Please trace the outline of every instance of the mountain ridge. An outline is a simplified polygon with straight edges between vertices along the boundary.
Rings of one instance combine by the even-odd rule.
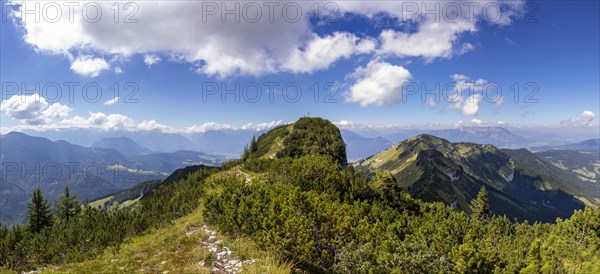
[[[594,194],[586,193],[595,186],[578,181],[573,184],[564,180],[566,178],[579,180],[573,176],[563,173],[553,166],[542,161],[525,149],[510,154],[491,145],[483,145],[464,142],[456,143],[428,134],[422,134],[413,137],[378,154],[355,163],[355,169],[368,177],[373,176],[376,171],[391,173],[402,187],[406,188],[414,197],[429,201],[441,201],[448,205],[455,204],[459,209],[469,212],[469,203],[475,196],[479,188],[484,185],[490,189],[490,201],[493,211],[497,214],[503,214],[520,219],[540,220],[552,222],[557,217],[568,217],[572,211],[583,207],[583,202],[575,199],[574,195],[584,196],[595,201]],[[533,158],[538,161],[540,166],[529,168],[527,162]]]

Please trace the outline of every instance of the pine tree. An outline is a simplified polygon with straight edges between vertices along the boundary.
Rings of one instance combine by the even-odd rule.
[[[479,219],[484,220],[488,220],[490,219],[492,214],[489,205],[488,197],[488,193],[485,187],[486,186],[482,186],[476,198],[472,200],[470,208],[471,208],[472,214],[474,216]]]
[[[243,153],[241,159],[242,160],[244,161],[248,159],[249,155],[248,145],[245,145],[244,148]]]
[[[250,152],[254,154],[255,153],[258,151],[258,146],[257,141],[255,136],[253,136],[249,149]]]
[[[77,200],[77,195],[71,195],[67,184],[64,188],[64,193],[59,196],[59,200],[56,203],[57,215],[61,221],[67,223],[75,216],[79,213],[81,209]]]
[[[39,232],[43,229],[52,225],[52,216],[49,203],[46,198],[42,195],[41,190],[38,186],[33,193],[31,202],[28,204],[29,216],[29,226],[31,231],[35,233]]]

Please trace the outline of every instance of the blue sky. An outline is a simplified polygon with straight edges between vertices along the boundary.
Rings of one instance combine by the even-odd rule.
[[[97,23],[85,23],[76,15],[74,22],[68,22],[64,13],[57,25],[42,16],[41,24],[33,22],[32,17],[10,16],[2,21],[0,41],[1,51],[2,110],[0,119],[3,130],[31,128],[42,130],[69,127],[160,129],[167,131],[189,131],[252,124],[292,121],[308,113],[335,121],[368,125],[392,124],[417,127],[437,123],[447,127],[461,124],[551,127],[583,127],[598,131],[600,56],[600,4],[596,1],[508,2],[520,5],[520,10],[500,2],[505,17],[492,19],[480,10],[473,20],[463,19],[456,23],[447,18],[423,21],[403,16],[395,10],[401,4],[389,1],[370,4],[343,1],[334,6],[339,15],[334,23],[307,17],[291,23],[279,18],[272,23],[261,17],[258,23],[242,19],[240,24],[221,14],[211,15],[207,22],[202,22],[197,13],[185,11],[196,9],[202,14],[200,5],[187,2],[163,3],[161,8],[142,1],[134,17],[138,23],[110,22],[113,15],[108,7],[103,7],[103,18]],[[440,95],[442,86],[458,83],[473,88],[459,92],[454,103],[421,99],[421,93],[435,88],[436,82],[441,86],[434,92]],[[87,98],[81,87],[93,84],[101,88],[101,98]],[[242,97],[246,86],[249,96],[254,97],[256,84],[261,87],[261,99],[251,103]],[[495,97],[494,85],[502,89],[502,102],[487,102],[484,96]],[[222,101],[223,86],[241,96],[238,103],[231,93]],[[332,101],[324,102],[332,84],[338,87]],[[302,96],[298,101],[290,102],[295,97],[294,86],[302,88]],[[296,2],[304,12],[315,10],[306,2]],[[114,104],[106,103],[115,98],[116,82],[119,87],[119,101]],[[65,83],[78,83],[70,97]],[[62,96],[57,96],[53,84],[61,86]],[[320,98],[315,102],[314,90],[318,85]],[[288,99],[281,93],[287,84]],[[514,90],[518,88],[520,92],[515,103]],[[272,92],[265,85],[277,84]],[[409,86],[420,88],[413,94]],[[527,97],[536,88],[535,96]],[[87,94],[95,95],[93,87]]]

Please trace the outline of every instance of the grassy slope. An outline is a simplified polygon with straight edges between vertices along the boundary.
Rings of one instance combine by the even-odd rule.
[[[203,222],[202,214],[203,206],[201,206],[191,214],[175,220],[170,226],[148,232],[143,235],[132,238],[122,245],[120,251],[113,249],[106,250],[102,255],[95,259],[78,263],[50,267],[42,271],[42,273],[138,273],[142,272],[159,273],[197,273],[211,273],[210,263],[203,267],[199,265],[200,260],[210,261],[212,256],[209,250],[202,245],[202,241],[208,237],[202,230],[190,234],[186,233],[196,227],[202,226]],[[260,250],[252,241],[243,238],[233,239],[217,234],[217,238],[223,241],[222,245],[230,248],[233,252],[233,256],[243,259],[257,259],[253,265],[244,265],[243,271],[249,273],[290,273],[292,266],[278,261],[268,252]]]

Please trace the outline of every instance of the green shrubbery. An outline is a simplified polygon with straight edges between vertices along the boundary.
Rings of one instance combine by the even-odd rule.
[[[470,216],[439,203],[425,203],[413,199],[399,187],[390,174],[378,174],[370,182],[357,175],[351,169],[341,170],[332,158],[325,156],[303,156],[295,159],[289,158],[246,161],[244,168],[253,172],[265,173],[263,181],[246,184],[238,180],[224,181],[222,191],[212,193],[207,197],[205,218],[223,231],[236,235],[248,235],[265,248],[276,250],[283,259],[298,263],[298,268],[313,272],[372,273],[457,272],[461,273],[518,272],[589,272],[600,267],[600,209],[587,207],[584,211],[578,211],[567,221],[558,221],[557,225],[543,224],[512,223],[506,217],[490,216],[484,189],[473,206],[477,208],[478,216]]]

